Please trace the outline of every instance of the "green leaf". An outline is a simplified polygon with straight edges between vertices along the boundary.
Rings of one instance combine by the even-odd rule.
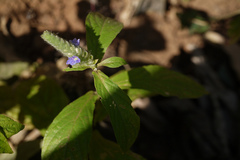
[[[12,149],[11,148],[8,143],[7,138],[9,138],[13,135],[17,133],[24,128],[24,125],[20,124],[21,123],[16,122],[10,118],[5,116],[1,114],[0,115],[0,145],[1,143],[0,148],[0,153],[13,153]]]
[[[100,60],[97,62],[100,62],[103,56],[106,51],[108,46],[110,45],[113,40],[121,30],[123,27],[122,23],[116,21],[116,20],[109,18],[105,17],[102,15],[98,13],[89,13],[86,19],[86,37],[88,49],[92,54],[94,58]]]
[[[54,160],[64,159],[73,160],[88,160],[87,152],[88,154],[88,147],[90,142],[92,130],[92,126],[94,106],[95,102],[98,97],[93,91],[89,91],[89,92],[79,98],[65,107],[53,121],[46,132],[43,142],[42,155],[42,160],[49,160],[47,159]]]
[[[69,67],[62,70],[67,72],[72,71],[81,71],[91,68],[91,69],[95,69],[96,68],[95,64],[96,64],[98,60],[93,60],[93,64],[86,64],[88,65],[81,64],[76,64],[73,66],[71,66],[75,68],[69,68]]]
[[[157,94],[150,91],[142,89],[130,89],[126,91],[128,92],[127,93],[130,98],[132,101],[138,98],[139,98],[147,97],[152,96]]]
[[[67,72],[71,71],[81,71],[85,70],[89,68],[88,66],[80,66],[76,68],[66,68],[62,70]]]
[[[3,133],[6,138],[10,138],[13,135],[17,133],[24,128],[24,125],[23,125],[19,123],[4,115],[0,114],[0,119],[1,133]]]
[[[100,66],[105,66],[111,68],[116,68],[121,66],[127,64],[125,60],[119,57],[113,57],[106,59],[102,61],[97,65]]]
[[[145,160],[144,158],[137,154],[130,151],[123,152],[119,146],[119,145],[102,137],[99,132],[95,131],[94,133],[93,131],[92,139],[90,145],[90,152],[89,156],[90,160]]]
[[[108,76],[107,76],[99,70],[95,72],[93,72],[95,88],[96,88],[97,92],[101,97],[101,101],[104,107],[110,116],[111,121],[117,141],[123,150],[128,150],[134,142],[137,137],[140,125],[140,121],[139,118],[132,107],[130,98],[114,83],[110,80]]]
[[[28,63],[26,62],[9,62],[7,63],[0,63],[0,79],[7,79],[12,77],[16,75],[19,75],[24,70],[28,67]]]
[[[2,132],[1,130],[0,135],[0,144],[1,142],[0,149],[0,153],[13,153],[13,152],[10,146],[9,146],[7,138],[6,138]]]
[[[23,81],[16,86],[15,93],[17,98],[17,102],[19,103],[21,107],[21,111],[19,117],[24,118],[26,119],[22,119],[20,120],[26,122],[26,121],[28,116],[28,121],[27,123],[31,125],[31,121],[33,123],[35,127],[41,130],[43,134],[46,129],[50,124],[54,118],[62,109],[65,106],[69,103],[69,101],[66,95],[62,89],[55,81],[44,76],[40,76],[35,78]]]
[[[133,88],[136,89],[142,89],[165,96],[176,96],[180,98],[197,98],[202,96],[207,93],[205,89],[199,84],[186,76],[180,73],[170,70],[164,68],[156,65],[148,65],[150,66],[146,66],[130,70],[131,71],[124,71],[117,74],[111,77],[112,81],[119,85],[120,88],[125,89]]]

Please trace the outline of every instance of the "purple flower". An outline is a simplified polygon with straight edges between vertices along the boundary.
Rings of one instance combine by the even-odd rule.
[[[80,39],[73,38],[75,39],[69,41],[73,44],[73,45],[77,47],[77,45],[78,47],[80,43]]]
[[[66,63],[68,65],[74,65],[81,62],[81,61],[77,56],[73,56],[69,58],[68,59]]]

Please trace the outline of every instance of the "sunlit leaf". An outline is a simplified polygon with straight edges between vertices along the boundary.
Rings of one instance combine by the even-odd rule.
[[[7,63],[0,63],[0,79],[7,79],[20,74],[24,70],[28,67],[28,63],[26,62],[9,62]]]
[[[202,96],[207,93],[205,89],[199,84],[193,80],[182,74],[156,65],[148,65],[150,66],[146,66],[138,68],[133,69],[129,71],[123,71],[111,77],[112,81],[119,85],[120,88],[125,89],[141,89],[153,92],[155,94],[159,94],[165,96],[175,96],[181,98],[197,98]]]
[[[131,105],[131,101],[129,97],[114,83],[102,72],[98,70],[99,71],[93,72],[95,88],[96,88],[98,94],[100,95],[102,103],[108,113],[110,117],[111,121],[117,141],[123,150],[128,150],[134,142],[138,134],[140,123],[139,117],[137,115]]]
[[[88,160],[87,152],[88,154],[88,148],[90,141],[92,130],[93,115],[94,107],[95,100],[99,97],[92,91],[90,91],[74,101],[64,108],[54,120],[51,124],[46,132],[43,142],[42,155],[42,160],[57,160],[61,159],[74,160]]]
[[[86,27],[86,37],[88,49],[92,55],[93,55],[94,59],[98,59],[99,61],[100,62],[103,56],[106,51],[108,46],[110,45],[113,40],[121,30],[123,27],[122,23],[119,22],[115,20],[104,16],[98,13],[89,13],[86,19],[86,23],[85,21]]]
[[[125,60],[120,57],[112,57],[108,58],[102,61],[97,65],[100,66],[105,66],[111,68],[116,68],[121,66],[127,64]]]
[[[150,91],[142,89],[134,89],[130,88],[132,89],[127,90],[127,93],[129,97],[130,97],[132,101],[138,98],[139,98],[147,97],[152,96],[157,94]]]
[[[0,146],[0,153],[13,153],[12,149],[11,148],[8,143],[7,139],[9,138],[13,135],[17,133],[24,128],[24,125],[21,124],[13,120],[12,119],[1,114],[0,115]]]

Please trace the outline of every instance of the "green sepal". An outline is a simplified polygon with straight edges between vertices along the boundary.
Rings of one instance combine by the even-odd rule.
[[[75,46],[71,43],[65,40],[50,32],[46,30],[46,32],[45,30],[41,36],[45,41],[51,45],[57,50],[63,54],[65,56],[70,57],[75,56],[79,57],[81,61],[79,64],[80,65],[85,65],[85,66],[94,64],[93,56],[88,51],[84,49],[79,46]],[[75,68],[74,65],[73,68]]]
[[[79,63],[72,66],[72,68],[69,67],[64,69],[62,70],[68,72],[71,71],[82,71],[90,68],[94,70],[96,67],[96,65],[94,64],[96,64],[98,60],[97,59],[93,61],[95,62],[92,64],[90,64],[86,65],[88,64],[85,65],[80,63],[79,65]]]

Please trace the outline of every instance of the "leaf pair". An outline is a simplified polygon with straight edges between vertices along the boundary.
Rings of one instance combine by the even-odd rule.
[[[48,129],[45,135],[43,143],[42,154],[42,159],[46,160],[50,159],[52,160],[56,159],[63,158],[71,160],[79,159],[83,160],[87,160],[89,156],[91,160],[99,159],[101,154],[104,153],[106,157],[114,157],[120,160],[119,154],[123,158],[131,159],[131,157],[141,157],[126,149],[126,152],[123,152],[120,147],[116,144],[107,140],[100,136],[100,134],[95,131],[92,136],[93,113],[95,105],[96,100],[98,99],[98,95],[92,91],[89,92],[79,98],[64,108],[59,115],[55,118],[53,122]],[[125,112],[123,108],[116,109],[120,106],[116,106],[116,108],[111,111],[110,115],[115,114],[116,118],[112,122],[113,125],[116,125],[115,120],[119,121],[118,124],[118,128],[122,129],[121,134],[125,132],[120,138],[120,142],[123,146],[127,147],[134,142],[136,135],[132,136],[134,134],[130,131],[135,129],[127,128],[135,121],[130,121],[124,122],[126,116],[122,115],[123,114],[127,114],[134,117],[132,117],[133,120],[135,116],[136,118],[136,113],[129,108],[132,106],[126,107]],[[104,87],[97,83],[97,88]],[[97,80],[99,78],[97,74],[96,76]],[[116,98],[114,95],[113,97],[115,100]],[[140,126],[133,126],[135,128]],[[120,114],[116,112],[122,112]],[[125,139],[127,141],[125,144]],[[138,116],[136,119],[138,120]]]
[[[87,159],[89,151],[89,146],[92,133],[93,116],[93,112],[95,107],[95,103],[99,96],[92,91],[89,91],[88,93],[81,97],[76,100],[64,108],[60,113],[54,120],[46,132],[43,144],[42,157],[44,159],[57,159],[60,157],[64,157],[70,159]],[[101,97],[101,101],[110,116],[115,135],[119,145],[128,153],[123,152],[119,147],[117,151],[124,155],[124,154],[128,155],[130,151],[128,151],[131,146],[134,142],[138,134],[140,123],[139,118],[131,106],[131,101],[127,95],[101,71],[96,71],[98,72],[93,72],[94,82],[97,92]],[[95,153],[92,148],[90,148],[91,152]],[[96,155],[91,153],[91,156],[95,157]]]

